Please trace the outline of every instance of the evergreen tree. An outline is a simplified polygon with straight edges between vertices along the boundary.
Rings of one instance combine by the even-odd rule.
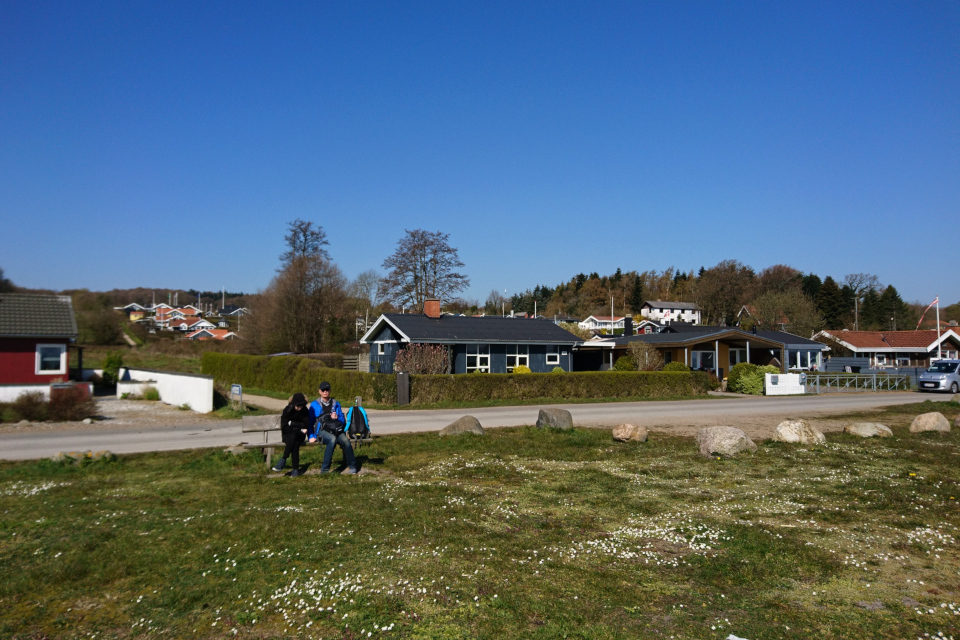
[[[822,285],[820,277],[815,274],[811,273],[802,277],[802,289],[807,296],[814,300],[816,300]]]
[[[909,312],[909,307],[902,299],[893,285],[889,285],[883,292],[880,297],[880,303],[884,318],[885,328],[892,330],[907,330],[912,328],[904,324],[907,319]]]
[[[639,316],[644,301],[644,291],[642,279],[639,276],[634,278],[634,282],[629,299],[630,306],[634,316]]]
[[[863,301],[859,311],[859,326],[860,330],[878,330],[882,328],[882,324],[883,312],[879,294],[874,289],[868,289],[863,296]]]
[[[844,303],[843,302],[842,294],[839,287],[832,277],[827,276],[819,290],[816,301],[817,308],[824,320],[825,329],[837,329],[843,326],[842,320]]]

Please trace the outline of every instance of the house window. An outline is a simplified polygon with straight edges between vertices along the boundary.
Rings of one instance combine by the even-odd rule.
[[[546,365],[559,365],[560,361],[559,346],[555,345],[551,345],[547,347],[546,354]]]
[[[515,367],[520,366],[529,367],[529,349],[527,345],[508,345],[507,350],[507,372],[512,373]]]
[[[875,364],[879,366],[885,366],[887,363],[887,356],[885,355],[881,355],[877,354],[876,357]]]
[[[38,344],[36,348],[36,374],[41,375],[53,375],[66,373],[66,345],[58,344]]]
[[[665,351],[663,354],[664,360],[664,364],[668,364],[672,362],[673,360],[673,353],[670,351]]]
[[[691,368],[695,370],[700,369],[712,370],[715,369],[715,355],[714,351],[693,351],[691,355]]]
[[[896,363],[898,367],[910,367],[910,360],[909,356],[897,356]]]
[[[735,349],[731,348],[729,351],[729,362],[730,368],[739,363],[746,362],[746,349]]]
[[[381,356],[385,355],[385,343],[378,343],[377,346],[377,356]]]
[[[467,345],[466,370],[467,373],[478,371],[486,373],[490,373],[490,345],[483,345],[472,344]]]

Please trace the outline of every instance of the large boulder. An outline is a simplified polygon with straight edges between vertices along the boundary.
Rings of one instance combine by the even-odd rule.
[[[622,442],[632,441],[641,442],[645,442],[648,437],[648,429],[642,426],[630,424],[621,424],[614,427],[612,434],[614,440]]]
[[[932,412],[919,415],[914,419],[910,426],[910,432],[915,433],[933,431],[950,432],[950,426],[949,421],[940,412]]]
[[[776,427],[776,431],[774,439],[781,442],[808,445],[825,444],[826,440],[824,434],[809,424],[809,422],[803,419],[796,419],[794,420],[784,420]]]
[[[568,429],[573,428],[573,420],[570,412],[562,409],[540,409],[536,425],[537,428],[545,428]]]
[[[881,423],[865,422],[845,425],[844,432],[853,435],[865,438],[874,437],[891,437],[893,434],[891,429]]]
[[[746,451],[754,452],[758,449],[755,444],[742,430],[728,426],[718,426],[701,429],[697,434],[696,439],[701,455],[706,457],[721,456],[732,457],[741,452]]]
[[[469,433],[480,435],[485,435],[485,431],[479,421],[474,416],[463,416],[454,422],[443,428],[439,433],[440,437],[454,436]]]

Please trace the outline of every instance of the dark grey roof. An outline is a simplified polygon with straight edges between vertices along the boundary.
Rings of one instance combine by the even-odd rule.
[[[425,342],[462,343],[466,342],[489,343],[513,343],[572,344],[581,342],[580,338],[556,325],[550,320],[514,318],[493,316],[479,317],[445,316],[436,319],[420,314],[384,314],[377,324],[385,320],[392,324],[413,342]],[[371,331],[379,331],[375,326]]]
[[[814,340],[794,335],[787,332],[775,331],[758,330],[757,335],[791,346],[801,346],[799,345],[823,349],[828,347],[825,344]]]
[[[757,335],[743,331],[735,327],[707,326],[701,326],[687,325],[685,330],[676,332],[664,332],[653,334],[639,334],[632,336],[613,336],[609,339],[585,342],[583,346],[589,347],[596,342],[611,342],[617,347],[625,347],[632,342],[643,342],[653,344],[695,344],[715,336],[725,335],[737,339],[756,339],[778,343],[782,343],[782,341],[772,337]]]
[[[70,296],[5,293],[0,295],[0,336],[51,337],[63,337],[76,338],[78,333]]]
[[[699,306],[695,303],[689,302],[667,301],[654,301],[648,300],[644,302],[644,306],[650,306],[653,308],[686,309],[695,310],[700,310]]]

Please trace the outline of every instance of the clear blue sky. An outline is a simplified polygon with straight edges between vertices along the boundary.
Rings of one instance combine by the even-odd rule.
[[[960,219],[960,4],[955,2],[867,3],[567,2],[307,3],[0,2],[0,266],[15,283],[27,287],[108,289],[142,286],[256,291],[273,277],[287,222],[298,217],[321,223],[332,239],[331,255],[349,277],[380,265],[407,228],[447,231],[473,282],[467,295],[483,300],[491,289],[514,291],[565,280],[578,272],[708,267],[731,257],[759,269],[777,263],[838,278],[849,272],[873,272],[909,300],[960,301],[956,224]]]

